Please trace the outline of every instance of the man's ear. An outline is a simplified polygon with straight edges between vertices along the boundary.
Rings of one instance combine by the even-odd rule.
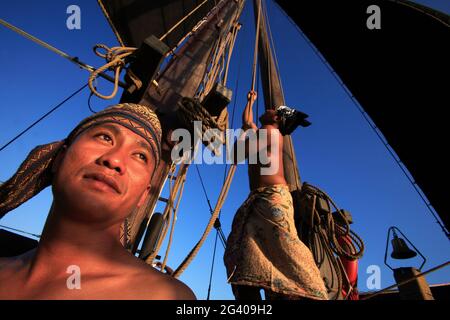
[[[275,114],[274,118],[277,123],[280,119],[280,117],[279,116]]]
[[[141,196],[141,197],[137,205],[137,208],[140,208],[144,203],[146,199],[149,194],[150,190],[150,185],[148,185],[146,189]]]
[[[51,170],[52,174],[54,174],[58,171],[64,157],[67,151],[67,145],[63,145],[57,155],[54,161],[53,162]]]

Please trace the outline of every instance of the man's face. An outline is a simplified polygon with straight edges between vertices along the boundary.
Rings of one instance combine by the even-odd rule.
[[[82,133],[59,158],[56,162],[54,168],[56,172],[53,184],[53,191],[55,199],[55,204],[62,208],[76,220],[94,222],[115,224],[123,221],[132,211],[137,206],[142,205],[149,190],[151,175],[155,168],[155,159],[147,142],[140,136],[120,125],[112,123],[106,123],[91,128]]]
[[[260,122],[263,124],[274,124],[278,122],[279,120],[279,116],[278,118],[277,113],[275,110],[269,109],[270,110],[266,110],[266,112],[262,114],[260,118]]]

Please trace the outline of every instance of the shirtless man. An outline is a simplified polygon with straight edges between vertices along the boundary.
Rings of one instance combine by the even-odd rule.
[[[42,180],[50,173],[54,201],[37,249],[13,258],[0,258],[0,299],[195,299],[193,292],[183,283],[155,269],[125,250],[119,236],[121,224],[134,209],[141,206],[149,193],[151,178],[160,158],[161,127],[155,114],[141,105],[125,104],[108,108],[85,120],[74,130],[64,142],[54,145],[51,152],[47,145],[25,161],[21,168],[28,165],[27,160],[44,157],[40,163],[50,159],[47,165],[25,181]],[[3,189],[15,190],[17,174],[0,188],[0,217],[19,204],[13,203],[16,195]],[[80,270],[79,287],[75,287],[72,282],[74,270]],[[23,185],[25,194],[28,185]]]
[[[243,124],[242,128],[244,131],[251,130],[252,137],[256,137],[256,141],[250,139],[246,141],[245,152],[245,157],[250,159],[252,150],[251,142],[256,142],[257,151],[256,154],[256,161],[249,161],[248,173],[251,191],[261,187],[282,184],[287,185],[284,175],[284,170],[282,158],[283,144],[283,137],[280,133],[279,128],[280,117],[277,115],[277,111],[271,109],[266,111],[260,118],[261,126],[259,130],[253,120],[253,112],[252,107],[257,95],[255,91],[250,91],[248,95],[248,101],[243,114]],[[266,168],[270,174],[264,174],[263,168]]]
[[[261,126],[259,130],[253,120],[252,106],[256,98],[256,92],[252,91],[248,94],[248,101],[243,114],[243,128],[247,133],[238,139],[234,149],[235,161],[240,162],[244,156],[249,160],[249,177],[251,193],[237,212],[234,218],[224,257],[227,272],[236,300],[261,300],[260,289],[264,289],[267,299],[305,299],[323,300],[327,299],[327,293],[319,271],[309,250],[298,238],[295,226],[292,196],[284,176],[283,159],[283,134],[290,134],[301,122],[301,113],[283,106],[273,110],[268,110],[260,118]],[[239,155],[239,144],[245,141],[245,154]],[[251,161],[256,152],[256,161]]]

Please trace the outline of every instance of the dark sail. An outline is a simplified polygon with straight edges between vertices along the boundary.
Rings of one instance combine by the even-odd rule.
[[[450,92],[447,81],[443,80],[450,71],[450,50],[448,44],[450,37],[450,16],[408,1],[376,0],[318,1],[299,1],[275,0],[295,22],[332,67],[365,111],[369,115],[411,174],[442,220],[448,231],[450,224],[448,191],[441,187],[446,185],[448,174],[448,163],[446,155],[446,143],[448,121],[446,114],[450,99]],[[377,5],[381,11],[381,29],[370,30],[365,23],[370,15],[366,9],[371,5]]]
[[[108,19],[121,38],[126,46],[139,47],[143,40],[153,34],[158,38],[162,36],[176,24],[200,5],[200,7],[164,39],[165,44],[172,48],[213,8],[215,4],[215,0],[209,0],[203,4],[203,0],[151,0],[147,1],[131,0],[98,0],[100,5]]]

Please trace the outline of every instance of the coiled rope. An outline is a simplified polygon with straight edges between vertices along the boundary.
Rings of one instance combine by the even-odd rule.
[[[342,292],[344,280],[346,281],[347,287],[346,298],[350,297],[351,291],[355,290],[349,280],[345,269],[341,260],[336,258],[336,256],[350,260],[356,260],[362,257],[364,250],[364,242],[357,234],[350,229],[350,223],[348,219],[331,198],[323,191],[316,187],[305,182],[302,187],[301,192],[301,206],[304,211],[303,216],[303,221],[309,228],[308,243],[319,269],[323,266],[327,268],[324,264],[327,259],[332,271],[329,285],[334,286],[334,274],[337,278],[337,287],[336,294],[332,299],[339,299]],[[325,211],[318,212],[317,205],[321,198],[328,205]]]
[[[361,258],[364,252],[364,241],[355,232],[351,230],[348,219],[344,216],[343,211],[339,209],[332,199],[324,192],[317,187],[311,185],[305,182],[302,187],[302,193],[310,196],[314,199],[313,201],[315,204],[317,198],[322,198],[329,204],[329,208],[334,207],[336,213],[340,218],[340,222],[336,222],[331,210],[325,215],[320,215],[314,205],[312,206],[311,219],[311,223],[313,228],[316,226],[321,227],[321,234],[327,241],[327,243],[334,253],[339,256],[351,260],[355,260]],[[351,240],[351,242],[347,242],[345,245],[341,245],[338,240],[339,238],[348,236]]]

